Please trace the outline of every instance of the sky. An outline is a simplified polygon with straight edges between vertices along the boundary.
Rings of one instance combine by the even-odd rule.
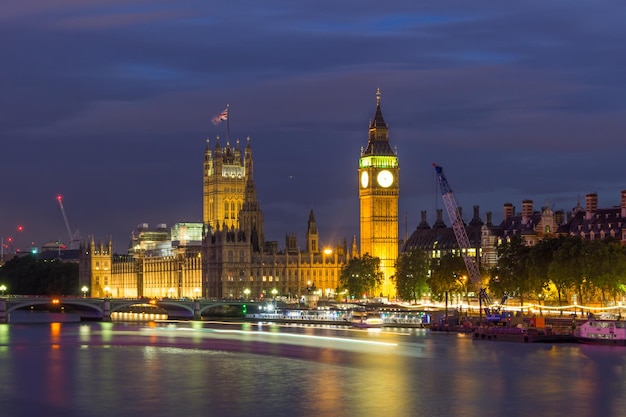
[[[230,104],[230,143],[252,141],[257,191],[265,222],[265,238],[284,246],[286,233],[295,233],[303,242],[310,210],[314,210],[322,246],[350,239],[359,233],[358,160],[376,109],[376,89],[382,90],[381,106],[400,165],[400,238],[410,234],[420,221],[420,211],[427,210],[430,225],[443,206],[432,164],[441,165],[467,221],[478,204],[483,221],[490,210],[496,223],[501,222],[504,203],[512,203],[519,212],[523,199],[533,199],[536,210],[547,204],[554,210],[570,211],[587,193],[598,192],[598,207],[618,206],[621,190],[626,188],[624,136],[626,129],[626,6],[619,0],[430,1],[418,0],[301,1],[121,0],[0,0],[0,238],[13,237],[13,249],[60,239],[67,243],[71,234],[102,241],[112,237],[116,253],[125,253],[136,225],[202,221],[202,164],[206,140],[226,142],[226,123],[214,125],[210,120]],[[70,232],[55,196],[62,194]]]

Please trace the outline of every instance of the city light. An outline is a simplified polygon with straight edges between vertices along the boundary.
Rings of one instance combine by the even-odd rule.
[[[86,296],[87,291],[88,293],[88,288],[87,286],[83,286],[81,289],[81,290],[83,294],[83,298],[87,297]]]

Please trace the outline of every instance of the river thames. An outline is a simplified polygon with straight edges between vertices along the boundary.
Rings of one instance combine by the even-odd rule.
[[[626,348],[559,344],[528,344],[472,340],[470,335],[432,332],[420,329],[357,330],[343,327],[238,323],[178,322],[115,323],[92,322],[88,323],[0,324],[0,407],[2,416],[116,416],[253,416],[257,417],[382,416],[623,416],[626,412]]]

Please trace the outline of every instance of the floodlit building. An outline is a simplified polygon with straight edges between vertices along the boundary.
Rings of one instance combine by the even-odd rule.
[[[253,157],[249,137],[242,153],[238,140],[233,148],[228,142],[222,148],[218,137],[212,150],[208,140],[204,151],[203,188],[203,223],[178,223],[169,228],[163,223],[152,229],[142,222],[132,234],[127,255],[112,254],[112,241],[97,242],[93,240],[82,244],[80,250],[80,285],[88,285],[92,296],[169,298],[198,297],[221,298],[258,298],[280,296],[296,298],[313,293],[321,297],[334,297],[340,272],[349,255],[345,241],[329,247],[322,247],[313,210],[309,213],[306,235],[306,249],[302,250],[298,247],[296,234],[287,234],[284,248],[280,248],[277,242],[264,240],[262,212],[257,197],[253,174]]]
[[[389,129],[383,117],[380,104],[381,94],[379,89],[376,95],[377,102],[375,115],[370,124],[367,147],[361,150],[359,162],[358,174],[360,209],[360,250],[361,256],[367,254],[380,259],[380,268],[383,274],[383,281],[381,287],[376,290],[376,296],[380,295],[392,299],[396,294],[396,288],[392,278],[395,274],[395,265],[399,250],[398,227],[399,173],[398,158],[389,141]]]

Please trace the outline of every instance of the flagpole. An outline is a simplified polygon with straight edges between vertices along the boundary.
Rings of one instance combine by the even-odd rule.
[[[227,125],[227,143],[229,143],[230,139],[230,133],[229,135],[230,129],[229,130],[230,117],[229,104],[227,104],[227,119],[226,117]]]

